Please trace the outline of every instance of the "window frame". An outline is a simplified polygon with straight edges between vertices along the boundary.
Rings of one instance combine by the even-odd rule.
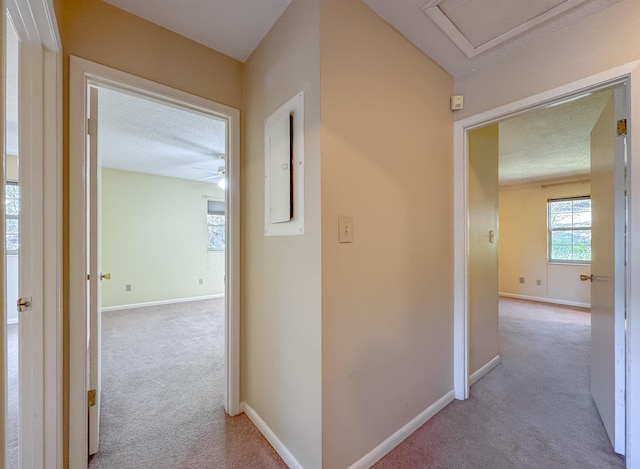
[[[591,200],[591,195],[583,195],[581,196],[576,196],[552,198],[547,198],[547,218],[546,222],[547,228],[547,263],[553,264],[590,265],[592,260],[591,253],[590,254],[590,260],[562,259],[555,259],[552,257],[553,247],[553,232],[564,232],[587,231],[591,232],[592,228],[592,223],[587,227],[570,227],[556,228],[552,229],[550,226],[550,204],[554,202],[571,202],[581,200]],[[572,215],[574,212],[572,207],[572,209]]]
[[[226,214],[225,201],[217,198],[208,198],[206,205],[207,243],[207,252],[224,252],[226,249]],[[223,235],[225,237],[222,249],[210,246],[209,238],[210,226],[221,227]],[[211,223],[209,218],[210,214],[224,217],[224,223]],[[216,205],[219,207],[212,210],[212,205]]]

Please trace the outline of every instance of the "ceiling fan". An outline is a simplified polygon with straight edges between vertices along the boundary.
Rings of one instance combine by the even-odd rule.
[[[218,178],[218,186],[223,189],[225,188],[226,184],[226,169],[224,165],[214,170],[206,168],[198,167],[192,167],[192,169],[206,172],[213,173],[209,176],[207,176],[197,180],[202,182],[209,181],[214,181]]]

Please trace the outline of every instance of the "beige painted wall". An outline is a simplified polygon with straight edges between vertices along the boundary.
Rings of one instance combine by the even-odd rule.
[[[321,439],[321,354],[320,161],[320,104],[319,21],[317,0],[294,0],[246,63],[245,76],[244,152],[242,162],[241,265],[241,399],[252,406],[305,469],[322,468]],[[264,230],[264,121],[271,113],[301,90],[305,92],[305,233],[299,236],[265,237]]]
[[[549,186],[545,188],[535,187],[501,190],[499,198],[500,206],[499,282],[500,292],[551,301],[574,303],[585,305],[590,305],[590,283],[579,281],[579,274],[590,274],[590,265],[584,265],[547,263],[547,199],[555,198],[590,195],[590,184],[585,182]],[[518,283],[520,276],[525,278],[525,284]],[[541,286],[536,285],[536,280],[541,280]]]
[[[64,64],[63,103],[64,120],[63,127],[63,246],[64,253],[63,266],[63,372],[64,416],[63,431],[64,465],[68,467],[68,424],[69,374],[68,370],[69,358],[69,242],[69,190],[68,186],[69,160],[69,55],[74,55],[224,104],[240,109],[242,105],[242,66],[240,62],[110,5],[100,0],[53,0],[62,43]]]
[[[460,119],[557,87],[636,60],[640,59],[638,19],[640,15],[640,1],[626,0],[547,37],[529,42],[515,53],[505,59],[456,79],[455,84],[456,93],[465,95],[465,109],[456,113],[455,118]]]
[[[127,305],[158,301],[224,294],[225,252],[208,252],[207,247],[207,197],[224,200],[224,192],[214,184],[103,168],[102,173],[102,271],[111,273],[111,279],[102,282],[102,307]],[[131,291],[126,292],[126,284],[132,285]]]
[[[353,464],[452,389],[453,337],[452,290],[452,117],[449,107],[452,78],[358,0],[321,0],[322,177],[323,431],[323,468],[344,468]],[[338,216],[354,216],[353,244],[338,244]]]
[[[468,265],[469,273],[468,296],[469,332],[469,373],[473,374],[499,354],[498,327],[498,247],[500,240],[498,225],[498,157],[499,151],[498,124],[493,124],[468,132],[469,156],[468,195],[468,226],[469,246]],[[494,232],[493,243],[490,239],[490,231]]]
[[[239,109],[242,104],[242,64],[236,60],[100,0],[54,0],[55,8],[62,41],[65,66],[65,83],[67,83],[68,55],[74,55],[95,62]]]

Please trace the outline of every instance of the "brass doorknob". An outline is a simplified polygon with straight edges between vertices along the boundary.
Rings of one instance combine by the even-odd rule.
[[[107,274],[101,274],[100,277],[101,280],[104,279],[110,280],[111,278],[111,277],[110,273],[105,273]]]
[[[581,274],[580,276],[580,280],[583,281],[593,281],[593,275],[589,275]]]

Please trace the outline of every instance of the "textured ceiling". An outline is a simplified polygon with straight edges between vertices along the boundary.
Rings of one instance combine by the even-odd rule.
[[[499,123],[499,177],[501,186],[520,185],[578,178],[583,177],[588,179],[590,172],[590,133],[607,100],[612,94],[612,90],[604,90],[581,98],[567,101],[563,104],[553,105],[527,112]]]
[[[292,0],[152,0],[104,0],[109,3],[225,54],[244,62],[247,59]]]
[[[216,172],[225,162],[222,158],[226,153],[226,121],[217,118],[186,110],[148,99],[105,88],[99,88],[98,137],[99,153],[103,167],[188,179],[215,181]]]

